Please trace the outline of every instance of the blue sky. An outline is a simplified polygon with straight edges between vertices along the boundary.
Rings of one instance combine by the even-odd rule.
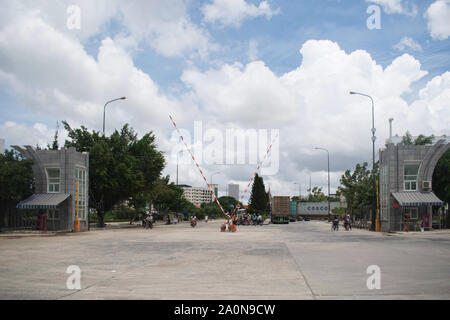
[[[423,0],[414,2],[418,9],[418,14],[413,17],[401,14],[388,14],[381,10],[381,30],[368,30],[366,22],[370,15],[366,11],[371,4],[363,0],[301,0],[297,1],[287,0],[269,1],[271,7],[280,9],[280,13],[275,15],[269,20],[262,16],[257,18],[244,20],[241,27],[225,27],[204,22],[201,7],[211,1],[187,1],[187,7],[189,16],[195,24],[204,26],[211,36],[212,40],[221,46],[220,50],[211,54],[208,60],[195,59],[194,63],[197,68],[205,70],[214,65],[218,60],[224,63],[232,63],[236,61],[243,63],[251,62],[248,56],[249,41],[256,41],[258,50],[257,59],[263,61],[273,72],[280,75],[296,68],[301,64],[302,57],[299,51],[303,44],[311,39],[336,41],[347,53],[361,49],[369,52],[376,62],[384,67],[388,66],[394,59],[405,52],[413,54],[421,63],[423,69],[430,72],[419,81],[413,84],[414,91],[406,96],[407,100],[415,99],[418,91],[428,80],[450,69],[450,41],[432,40],[427,27],[427,21],[423,14],[434,0]],[[144,44],[132,55],[135,65],[150,75],[167,94],[184,89],[180,78],[186,66],[186,59],[182,57],[165,57],[155,51],[149,46]],[[24,121],[29,124],[36,120],[23,104],[4,84],[0,89],[0,108],[6,119],[14,121]],[[126,29],[122,24],[119,15],[102,25],[102,32],[95,34],[83,43],[86,52],[96,58],[102,40],[107,36],[112,37]],[[408,48],[401,51],[393,47],[404,37],[410,37],[422,46],[423,51],[415,51]],[[47,115],[38,115],[39,120],[53,127],[54,119]],[[248,1],[257,5],[260,1]]]
[[[429,7],[433,0],[415,2],[420,13],[414,17],[398,14],[381,13],[381,30],[368,30],[366,22],[370,15],[366,12],[370,2],[350,0],[345,1],[333,0],[319,1],[313,0],[287,1],[270,1],[272,6],[281,9],[281,13],[272,17],[270,21],[263,17],[244,21],[240,28],[207,26],[212,38],[223,46],[223,50],[212,55],[212,59],[219,59],[230,64],[235,61],[250,62],[247,54],[249,41],[254,40],[258,43],[258,58],[262,60],[275,72],[280,75],[299,66],[302,58],[299,51],[304,42],[311,39],[336,41],[347,52],[362,49],[370,53],[375,60],[384,67],[390,64],[394,58],[405,52],[413,53],[418,58],[429,73],[422,81],[426,80],[449,69],[450,63],[450,41],[436,41],[431,38],[427,28],[427,22],[422,13]],[[146,50],[136,56],[136,63],[145,71],[152,74],[159,83],[168,87],[178,82],[183,70],[183,59],[167,59]],[[413,38],[423,47],[423,52],[415,52],[409,49],[399,51],[393,47],[405,36]],[[209,1],[192,1],[188,13],[197,24],[201,24],[203,16],[198,8]],[[210,61],[197,61],[198,68],[207,68],[211,65]]]
[[[151,129],[158,135],[160,148],[170,153],[172,130],[166,114],[172,113],[184,128],[192,130],[195,120],[224,131],[228,128],[280,129],[280,173],[267,179],[274,190],[286,184],[289,179],[308,181],[311,174],[321,186],[327,185],[320,155],[310,152],[314,145],[328,146],[333,153],[332,189],[336,187],[343,171],[359,162],[370,160],[369,130],[370,118],[366,100],[348,96],[349,89],[370,92],[376,100],[377,148],[382,147],[387,135],[387,119],[394,116],[396,133],[402,134],[406,131],[438,135],[448,132],[448,99],[450,92],[450,1],[446,0],[278,0],[235,0],[105,1],[69,0],[47,1],[14,0],[4,2],[0,23],[0,137],[6,138],[7,144],[46,144],[52,140],[56,122],[62,120],[100,130],[103,102],[125,94],[129,98],[108,108],[108,131],[129,122],[141,135]],[[245,185],[253,166],[231,168],[220,179]],[[72,5],[80,7],[81,29],[69,30],[67,8]],[[367,8],[373,4],[380,9],[381,29],[369,30]],[[201,178],[187,166],[182,178],[190,184],[201,184]],[[166,173],[173,174],[173,163],[169,162]],[[215,170],[213,165],[205,164],[206,172]],[[297,187],[292,185],[289,189],[294,193]]]

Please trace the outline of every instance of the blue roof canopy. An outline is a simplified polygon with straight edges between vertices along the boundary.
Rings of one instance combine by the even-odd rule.
[[[442,206],[443,202],[432,192],[423,193],[421,192],[400,192],[396,193],[392,193],[393,196],[400,205],[401,206]]]
[[[65,201],[71,194],[55,193],[47,193],[45,194],[34,194],[25,200],[21,201],[16,207],[19,209],[56,209],[58,205]]]

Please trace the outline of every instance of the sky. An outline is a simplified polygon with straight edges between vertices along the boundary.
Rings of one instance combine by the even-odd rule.
[[[384,146],[389,133],[389,118],[393,118],[393,133],[403,135],[408,129],[413,136],[421,134],[448,135],[450,131],[450,0],[206,0],[131,1],[109,0],[0,0],[2,9],[0,13],[0,138],[6,139],[6,145],[46,145],[52,142],[58,121],[67,120],[73,128],[83,125],[92,130],[102,131],[103,107],[106,101],[126,95],[127,99],[108,104],[106,115],[106,134],[128,123],[141,136],[150,131],[156,135],[158,148],[165,153],[167,163],[164,173],[176,181],[176,152],[183,148],[169,118],[171,114],[182,132],[191,138],[193,150],[208,180],[219,184],[219,195],[225,195],[227,183],[238,183],[243,191],[266,152],[269,142],[279,133],[261,172],[267,188],[275,195],[297,195],[300,188],[304,196],[309,183],[327,190],[327,153],[314,147],[326,148],[330,155],[331,194],[335,192],[343,172],[359,163],[372,161],[371,101],[365,96],[348,95],[350,90],[370,95],[374,101],[377,151]],[[228,144],[227,133],[232,131],[258,134],[255,151],[245,151],[245,161],[225,161],[235,150]],[[179,160],[179,183],[205,187],[205,182],[185,151]],[[59,141],[62,146],[67,136],[60,126]],[[201,124],[202,136],[194,132]]]

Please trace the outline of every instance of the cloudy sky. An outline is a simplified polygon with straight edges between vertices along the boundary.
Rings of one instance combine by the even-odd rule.
[[[279,130],[279,139],[272,153],[277,152],[279,170],[274,174],[265,176],[265,182],[276,195],[297,195],[299,182],[304,195],[311,176],[312,185],[327,186],[326,153],[314,150],[314,146],[328,148],[331,158],[331,185],[334,192],[344,171],[363,161],[371,162],[371,106],[369,98],[348,95],[351,90],[370,94],[375,102],[376,149],[383,147],[388,134],[388,118],[394,118],[394,134],[450,134],[450,0],[206,0],[125,1],[115,0],[0,0],[0,138],[6,139],[6,145],[45,145],[52,141],[57,121],[66,120],[74,127],[84,125],[90,129],[102,130],[103,105],[106,101],[123,96],[128,98],[108,105],[106,127],[108,133],[128,122],[140,135],[152,130],[156,133],[159,148],[166,152],[168,165],[165,170],[175,181],[174,130],[167,115],[172,114],[179,127],[194,135],[194,122],[201,122],[204,134],[222,134],[225,138],[227,129]],[[253,174],[256,164],[227,165],[202,163],[208,179],[215,171],[214,182],[220,184],[220,195],[225,194],[225,183],[240,183],[241,191]],[[179,182],[199,186],[205,185],[202,178],[187,158],[180,165]],[[204,148],[208,145],[208,137],[203,137]],[[66,133],[60,132],[61,145]]]

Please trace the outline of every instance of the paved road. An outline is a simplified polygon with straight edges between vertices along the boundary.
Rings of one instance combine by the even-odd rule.
[[[220,221],[209,221],[193,229],[186,223],[171,226],[159,225],[152,230],[128,229],[103,230],[49,237],[0,238],[0,299],[228,299],[450,299],[450,234],[427,234],[389,235],[359,230],[332,232],[328,224],[321,222],[299,222],[286,225],[250,226],[240,227],[237,233],[219,233]],[[81,268],[81,290],[70,290],[66,288],[66,268],[72,264]],[[366,272],[368,265],[379,265],[381,272],[381,290],[368,290],[366,283],[369,276]]]

